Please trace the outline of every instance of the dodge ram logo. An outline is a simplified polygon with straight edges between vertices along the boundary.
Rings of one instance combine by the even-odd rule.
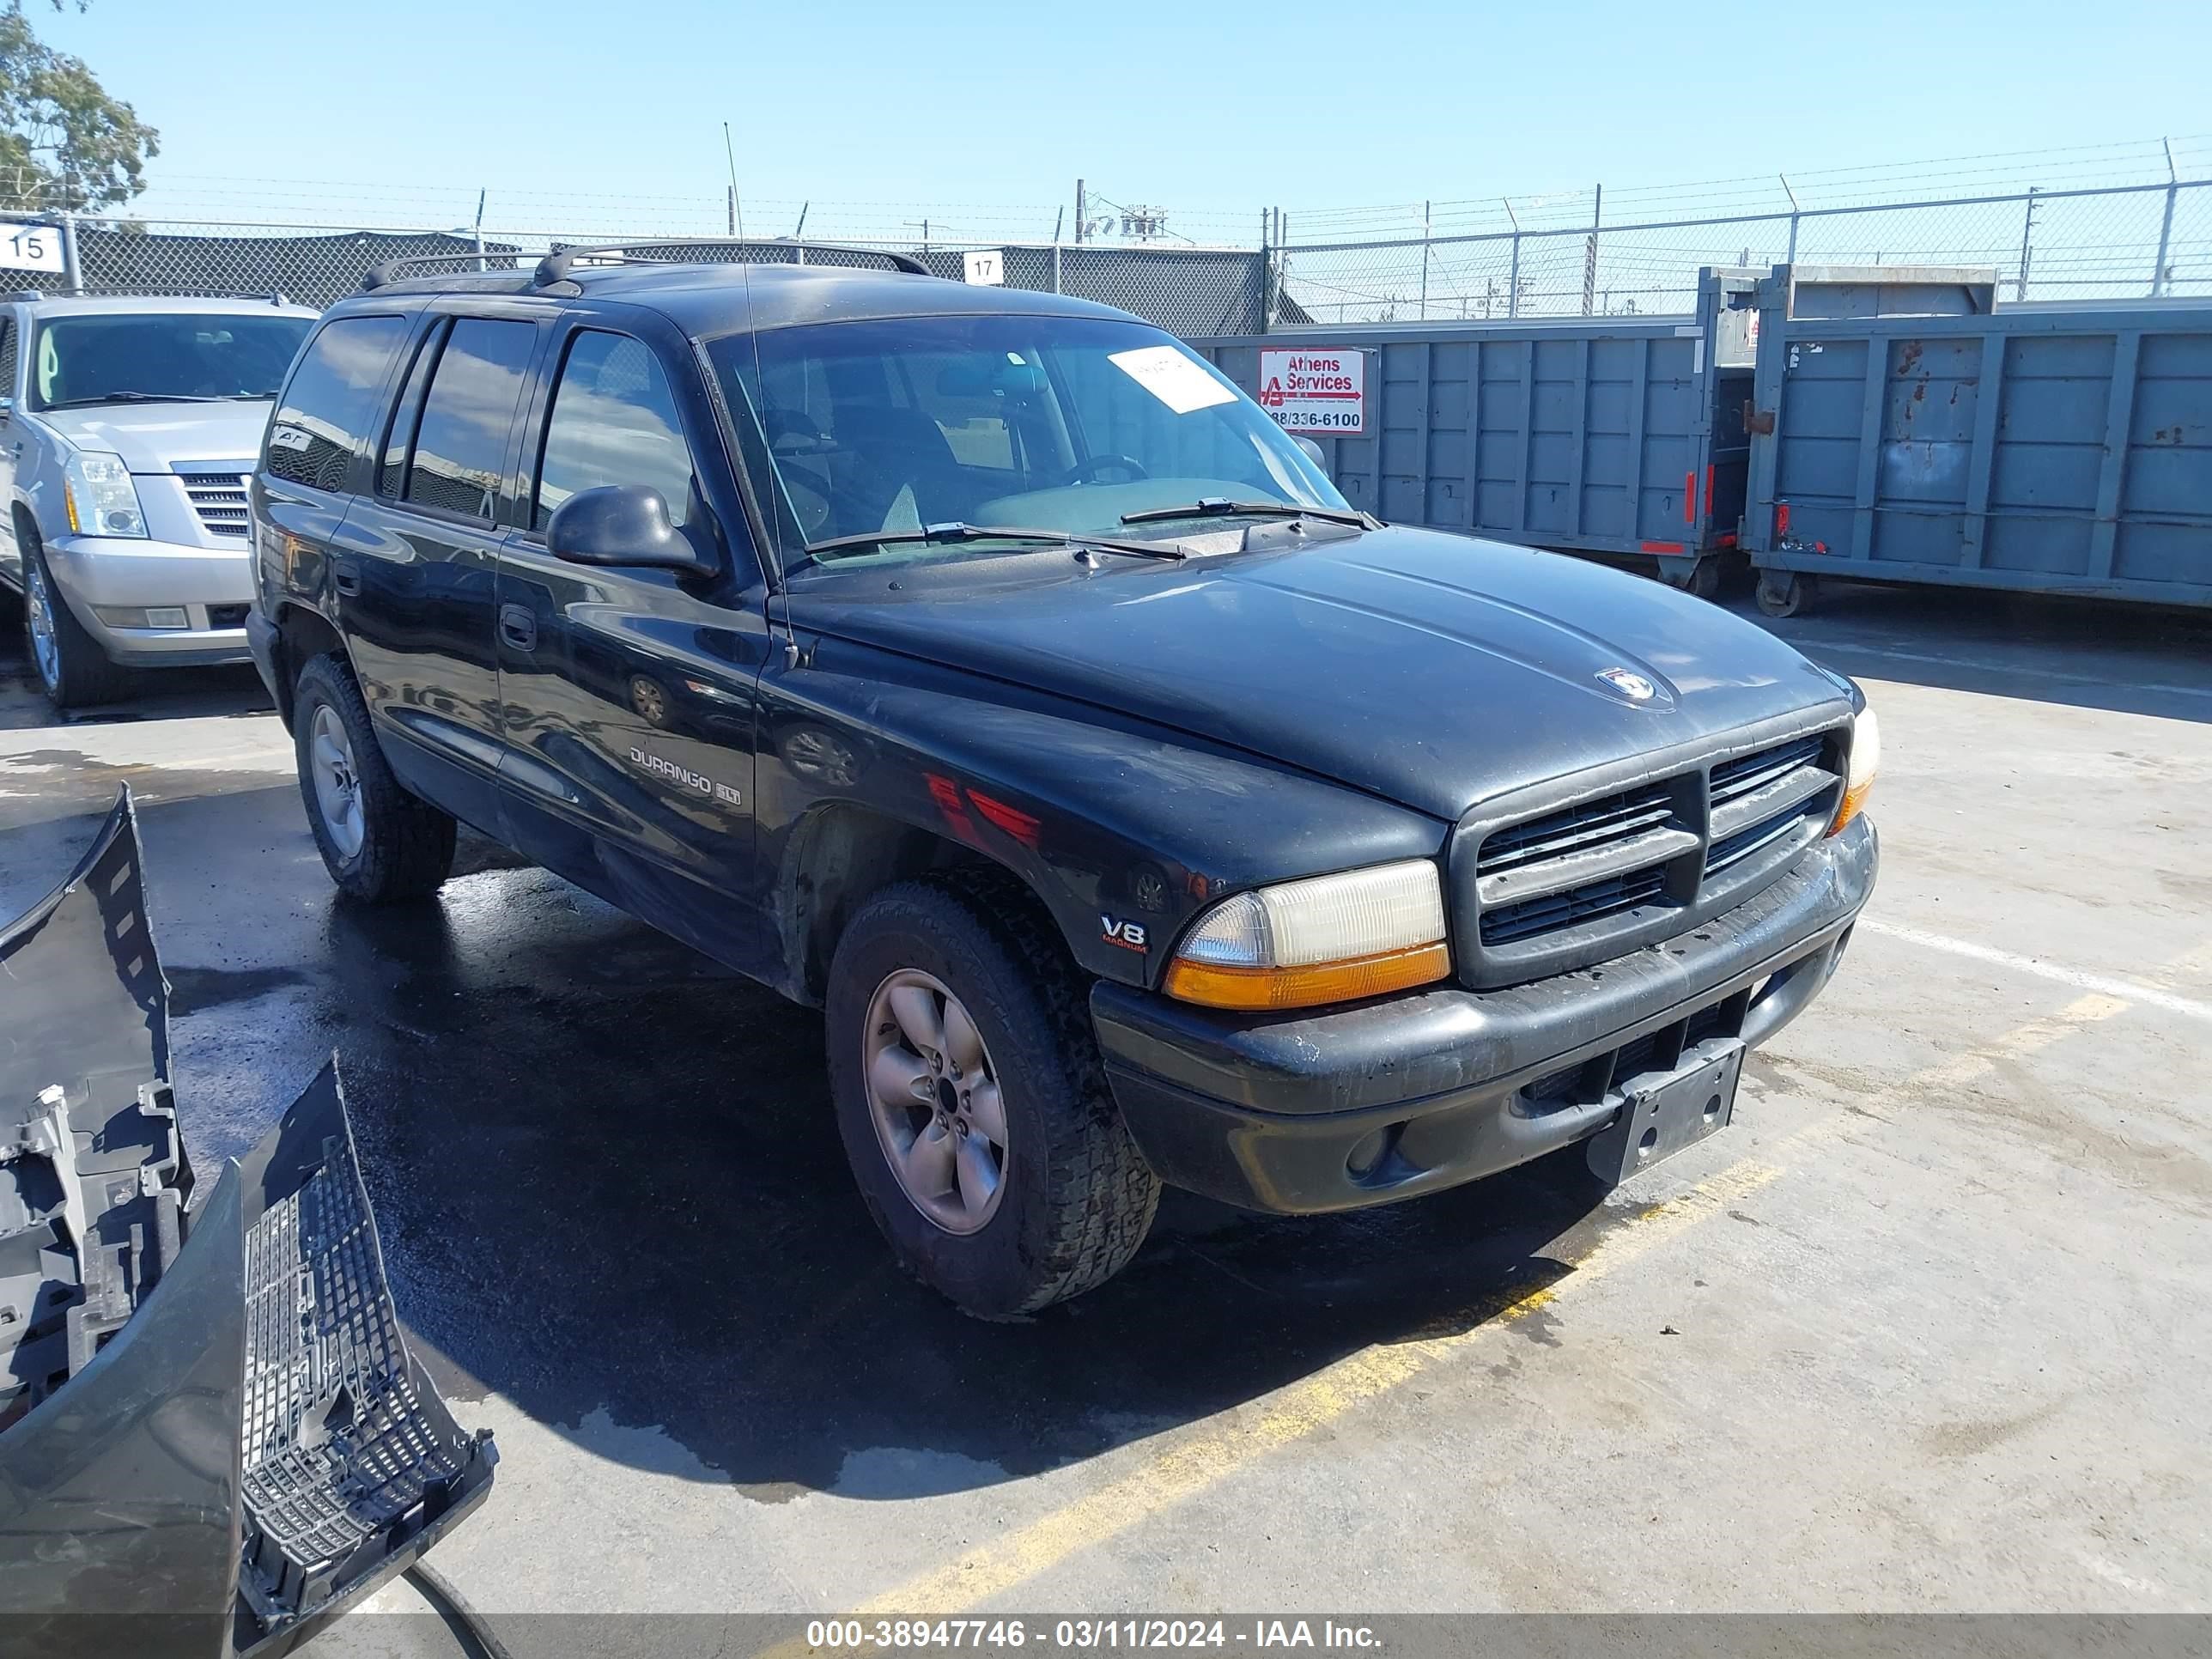
[[[1621,667],[1615,666],[1599,671],[1596,677],[1632,702],[1644,702],[1650,701],[1656,694],[1656,687],[1649,678]]]

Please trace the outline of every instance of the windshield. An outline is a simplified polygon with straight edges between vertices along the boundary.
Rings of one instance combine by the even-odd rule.
[[[1243,392],[1171,336],[1138,321],[1046,315],[1000,314],[915,318],[797,326],[715,340],[707,348],[734,409],[752,408],[778,489],[782,538],[789,548],[953,523],[1127,538],[1124,515],[1192,504],[1206,498],[1344,509],[1345,503],[1317,466]],[[949,557],[968,550],[958,544],[908,544],[897,549],[899,557]],[[1148,524],[1138,534],[1170,538],[1202,527],[1197,518]],[[868,554],[866,544],[818,551],[823,560]]]
[[[290,314],[173,313],[105,313],[58,317],[45,322],[40,329],[32,383],[33,406],[48,409],[117,401],[273,398],[313,318]]]

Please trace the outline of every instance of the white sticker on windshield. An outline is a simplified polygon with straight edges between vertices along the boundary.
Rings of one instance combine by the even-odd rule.
[[[1174,346],[1163,345],[1110,353],[1109,360],[1146,388],[1174,412],[1180,414],[1234,401],[1237,395]]]

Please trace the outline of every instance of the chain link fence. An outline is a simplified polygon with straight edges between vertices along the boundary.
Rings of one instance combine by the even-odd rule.
[[[1279,291],[1295,307],[1323,324],[1685,313],[1695,307],[1697,271],[1703,264],[1760,267],[1785,261],[1832,264],[1905,264],[1995,267],[2006,302],[2154,297],[2212,297],[2212,180],[2173,180],[2166,184],[2051,191],[1607,224],[1600,218],[1375,240],[1288,242],[1279,251]]]
[[[1208,247],[1106,242],[875,240],[860,246],[915,256],[940,276],[969,278],[969,254],[994,253],[1006,286],[1091,299],[1133,313],[1187,337],[1249,334],[1282,325],[1682,313],[1694,309],[1698,269],[1705,265],[1921,264],[1995,267],[2005,302],[2212,295],[2212,179],[2165,183],[2010,191],[1954,198],[1734,210],[1707,216],[1606,220],[1599,194],[1450,205],[1448,216],[1419,215],[1427,234],[1303,240],[1271,232],[1278,246]],[[175,221],[122,225],[84,221],[57,228],[70,253],[64,273],[0,269],[0,287],[123,295],[276,295],[319,307],[356,290],[369,268],[396,258],[438,257],[447,270],[516,268],[559,247],[622,240],[580,234],[424,231]],[[643,257],[750,261],[875,262],[788,239],[699,240],[641,253]],[[1372,219],[1339,216],[1347,228],[1392,222],[1377,209]]]
[[[613,240],[590,237],[437,233],[170,222],[118,228],[82,222],[58,228],[70,252],[63,274],[0,268],[0,288],[94,295],[278,295],[319,308],[361,289],[365,273],[387,260],[417,259],[424,274],[527,267],[550,251]],[[1004,286],[1091,299],[1133,313],[1181,335],[1202,336],[1260,331],[1269,316],[1268,262],[1259,251],[1080,244],[872,244],[852,251],[787,240],[710,240],[649,246],[633,238],[641,258],[872,265],[887,252],[911,255],[939,276],[966,281],[969,252],[996,253]]]

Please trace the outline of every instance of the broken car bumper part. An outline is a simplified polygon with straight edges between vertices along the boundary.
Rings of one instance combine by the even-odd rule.
[[[283,1651],[412,1561],[488,1494],[495,1456],[489,1437],[459,1430],[406,1348],[392,1301],[334,1063],[324,1069],[258,1144],[208,1182],[195,1182],[170,1085],[165,984],[149,930],[135,815],[126,792],[67,881],[0,935],[0,1628],[46,1659],[115,1654],[195,1659]]]

